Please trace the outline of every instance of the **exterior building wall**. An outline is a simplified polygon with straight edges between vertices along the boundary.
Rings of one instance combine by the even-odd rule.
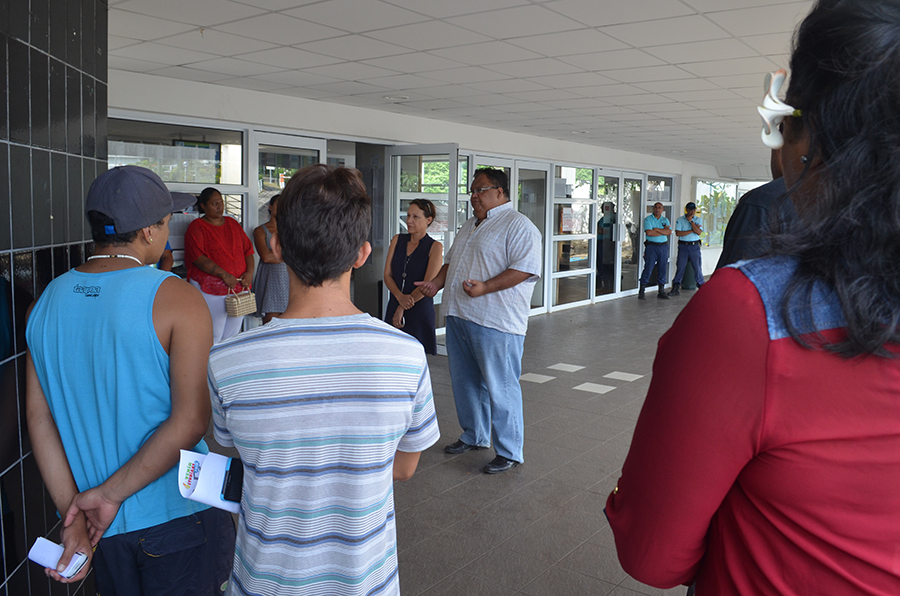
[[[92,579],[70,588],[47,579],[42,568],[26,560],[28,550],[39,535],[58,541],[60,524],[55,508],[45,490],[32,452],[25,416],[24,390],[25,350],[24,334],[26,308],[54,277],[83,261],[90,240],[83,213],[83,196],[96,175],[107,167],[107,3],[101,0],[5,0],[0,3],[0,81],[7,108],[0,113],[0,213],[0,300],[0,495],[2,562],[0,568],[0,596],[67,594],[94,594]]]

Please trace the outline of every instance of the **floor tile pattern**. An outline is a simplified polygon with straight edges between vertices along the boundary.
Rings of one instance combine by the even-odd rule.
[[[632,580],[619,566],[612,535],[603,513],[606,497],[615,486],[650,379],[657,342],[690,297],[690,292],[676,300],[653,302],[627,298],[530,318],[525,344],[522,381],[525,418],[525,464],[506,473],[489,477],[480,468],[495,456],[492,449],[451,456],[444,454],[442,448],[457,439],[459,434],[446,357],[429,357],[437,412],[443,438],[423,454],[416,474],[407,482],[395,484],[401,587],[403,596],[475,596],[684,595],[686,588],[656,589]],[[605,392],[578,390],[578,387],[606,387]],[[550,369],[554,376],[541,373]]]

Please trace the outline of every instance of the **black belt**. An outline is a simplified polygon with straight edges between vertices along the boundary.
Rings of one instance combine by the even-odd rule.
[[[699,245],[701,241],[684,241],[680,240],[678,241],[679,245]]]
[[[644,246],[666,246],[668,243],[668,241],[664,242],[652,242],[648,240],[645,240],[644,244],[646,245]]]

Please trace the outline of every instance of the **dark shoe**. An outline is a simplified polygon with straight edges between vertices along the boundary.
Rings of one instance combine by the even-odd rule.
[[[645,295],[645,291],[646,287],[642,284],[639,289],[638,299],[640,300],[644,300],[646,299]]]
[[[519,462],[497,455],[491,462],[484,466],[483,472],[487,474],[498,474],[509,470],[521,464]]]
[[[665,289],[663,284],[658,285],[658,293],[657,297],[660,299],[664,299],[668,300],[669,296],[666,294]]]
[[[481,447],[470,445],[460,440],[448,445],[444,448],[444,452],[448,454],[461,454],[466,452],[471,451],[482,449]]]
[[[680,294],[680,288],[681,284],[679,283],[673,283],[673,285],[671,289],[668,293],[669,296],[679,296]]]

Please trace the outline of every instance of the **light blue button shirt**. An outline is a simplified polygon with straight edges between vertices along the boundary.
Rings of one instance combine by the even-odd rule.
[[[681,216],[676,220],[675,231],[690,231],[692,233],[678,237],[679,240],[688,242],[700,240],[700,236],[692,231],[691,222],[687,220],[687,216]],[[701,230],[702,232],[702,226],[700,221],[695,216],[694,221]]]
[[[654,229],[663,229],[665,225],[670,225],[669,220],[663,215],[658,219],[652,214],[645,217],[643,227],[645,232]],[[646,240],[649,242],[662,244],[668,241],[668,236],[646,236]]]

